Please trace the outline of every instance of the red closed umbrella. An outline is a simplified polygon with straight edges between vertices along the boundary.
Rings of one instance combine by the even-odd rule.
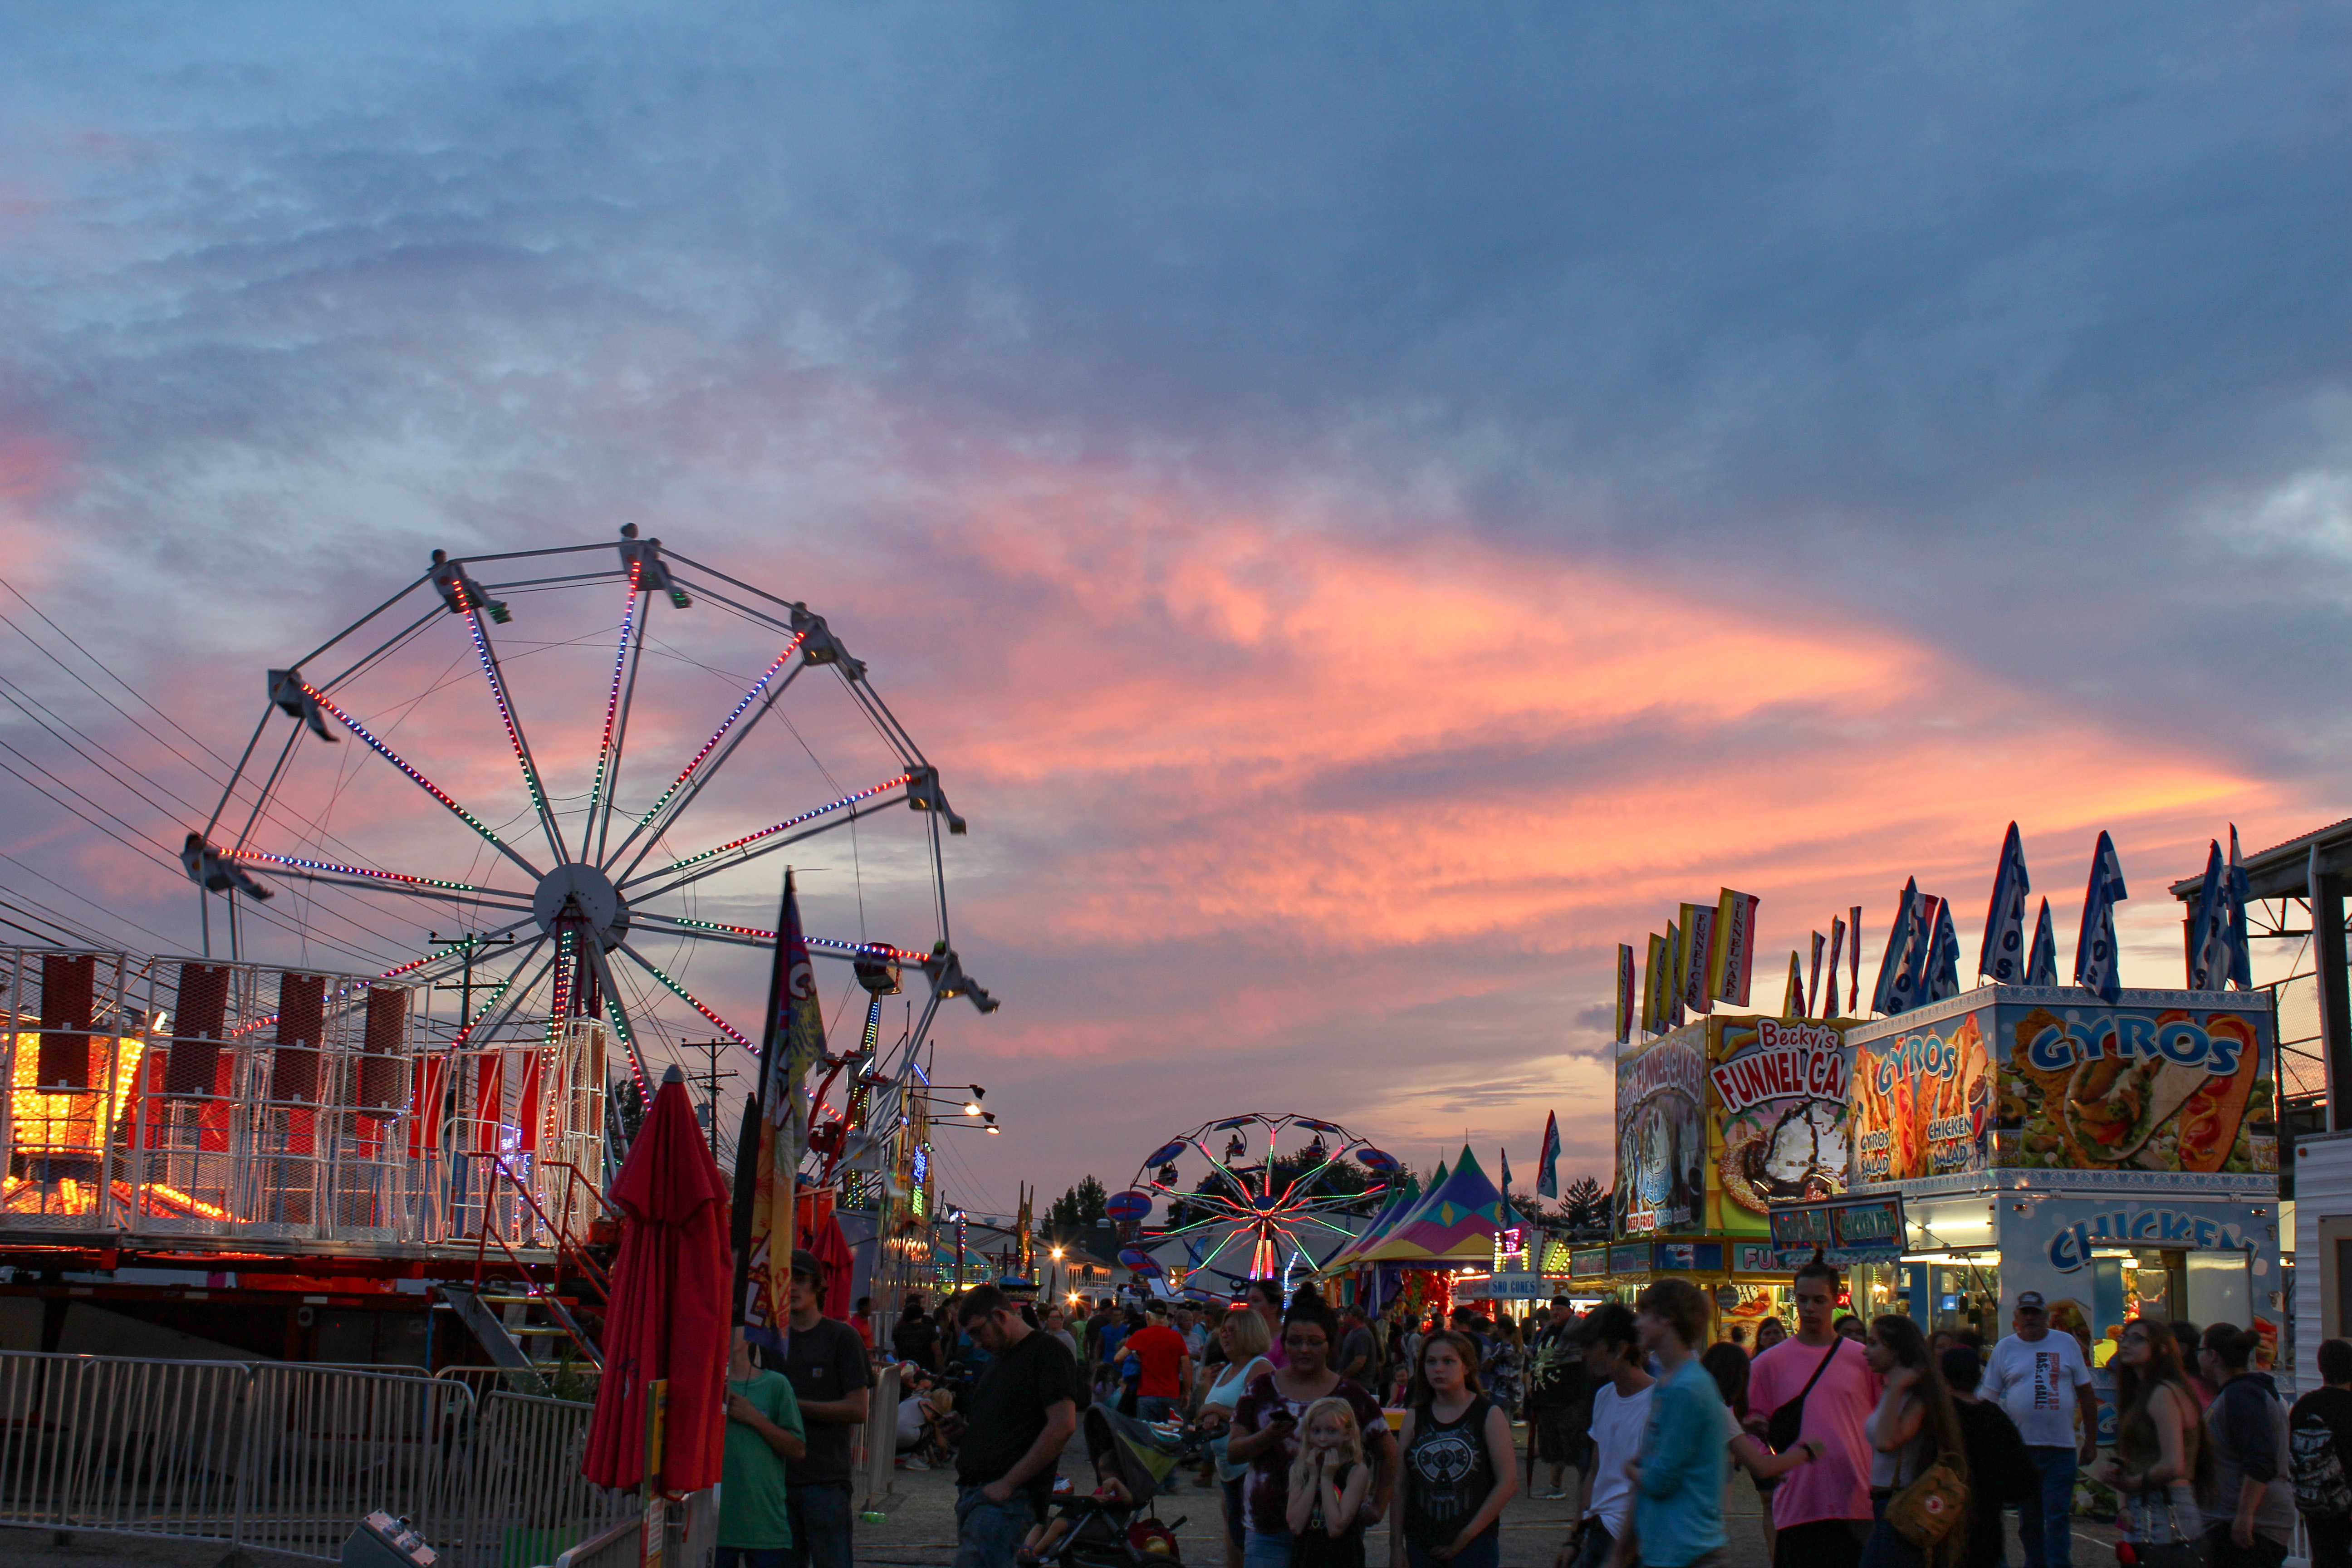
[[[671,1067],[609,1194],[624,1219],[605,1331],[604,1360],[582,1470],[589,1480],[605,1487],[636,1487],[644,1480],[646,1384],[668,1380],[661,1480],[667,1492],[684,1493],[716,1484],[723,1472],[724,1381],[730,1342],[731,1265],[728,1191],[696,1121],[681,1071]]]
[[[825,1188],[801,1194],[797,1201],[796,1218],[800,1246],[809,1250],[824,1268],[825,1287],[820,1308],[825,1317],[846,1320],[850,1312],[854,1257],[835,1211],[835,1193]]]

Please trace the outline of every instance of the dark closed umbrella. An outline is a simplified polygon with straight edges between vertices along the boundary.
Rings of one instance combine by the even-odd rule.
[[[646,1384],[655,1379],[668,1380],[662,1479],[665,1490],[682,1494],[718,1483],[723,1468],[724,1379],[729,1349],[730,1260],[727,1186],[703,1140],[679,1068],[668,1069],[609,1197],[625,1217],[605,1331],[604,1362],[582,1469],[589,1480],[606,1487],[636,1487],[644,1479]]]

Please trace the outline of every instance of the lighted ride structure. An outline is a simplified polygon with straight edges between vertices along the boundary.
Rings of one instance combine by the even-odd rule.
[[[1160,1200],[1167,1204],[1169,1225],[1158,1233],[1133,1236],[1121,1250],[1119,1262],[1148,1278],[1182,1268],[1184,1293],[1209,1298],[1252,1279],[1282,1279],[1301,1263],[1311,1269],[1361,1229],[1340,1222],[1375,1212],[1402,1170],[1395,1159],[1334,1121],[1297,1115],[1253,1113],[1217,1119],[1170,1141],[1146,1156],[1130,1188],[1108,1199],[1108,1215],[1127,1227],[1138,1226]],[[1350,1159],[1370,1180],[1350,1188],[1339,1174]],[[1212,1289],[1197,1282],[1205,1274],[1224,1282]],[[1305,1134],[1286,1152],[1286,1135]]]
[[[835,1148],[877,1143],[943,999],[996,1005],[966,977],[950,942],[941,837],[964,832],[928,761],[824,616],[623,529],[619,541],[434,562],[381,605],[268,679],[265,710],[216,808],[183,853],[205,909],[203,959],[0,954],[0,987],[15,1020],[5,1214],[54,1233],[213,1237],[309,1248],[558,1249],[602,1212],[608,1089],[632,1078],[644,1100],[684,1047],[758,1043],[690,989],[721,977],[735,995],[765,995],[786,850],[794,850],[806,939],[830,1018],[862,989],[866,1030],[827,1058],[876,1127],[821,1126]],[[885,1047],[882,1004],[905,986],[920,1003]],[[214,895],[226,900],[227,962],[212,957]],[[374,973],[351,962],[389,947],[415,955]],[[452,1019],[432,1019],[436,991],[462,996]]]

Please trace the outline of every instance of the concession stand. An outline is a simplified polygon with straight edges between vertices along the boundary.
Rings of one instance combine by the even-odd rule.
[[[2268,992],[2125,990],[2113,1005],[2077,986],[1990,985],[1845,1031],[1853,1055],[1850,1197],[1893,1201],[1900,1252],[1853,1259],[1850,1286],[1856,1313],[1906,1312],[1927,1329],[1974,1327],[1990,1340],[2006,1332],[2017,1293],[2034,1289],[2051,1304],[2053,1327],[2086,1329],[2098,1362],[2117,1327],[2134,1316],[2252,1325],[2274,1353],[2286,1310],[2281,1273],[2275,1017]],[[1783,1258],[1796,1257],[1809,1217],[1793,1206],[1775,1219]]]
[[[1577,1289],[1628,1300],[1654,1278],[1685,1278],[1701,1286],[1715,1305],[1717,1332],[1774,1316],[1791,1325],[1790,1268],[1775,1249],[1771,1216],[1776,1204],[1817,1202],[1843,1194],[1848,1185],[1851,1064],[1847,1021],[1716,1014],[1622,1053],[1616,1062],[1616,1174],[1611,1247],[1579,1249],[1570,1256],[1570,1278]]]

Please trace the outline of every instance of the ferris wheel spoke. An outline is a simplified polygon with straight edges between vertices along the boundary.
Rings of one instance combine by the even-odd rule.
[[[529,876],[536,885],[545,875],[476,816],[467,810],[310,682],[303,682],[300,689],[317,701],[321,709],[392,764]]]
[[[785,671],[782,682],[774,678],[803,643],[796,634],[745,693],[709,739],[602,865],[608,868],[657,821],[661,824],[620,875],[625,879],[647,854],[698,795],[797,678],[804,664]],[[734,726],[751,710],[751,721],[739,731]]]
[[[657,924],[672,934],[758,947],[773,947],[778,934],[773,931],[633,909],[630,915],[634,925]],[[855,942],[841,939],[803,936],[803,940],[815,955],[851,961],[866,957],[922,967],[931,955],[880,942]]]
[[[610,792],[617,790],[622,717],[622,700],[625,679],[633,667],[631,658],[642,595],[636,569],[632,567],[629,577],[629,596],[625,606],[600,749],[583,832],[583,858],[593,854],[588,842],[592,835],[601,837],[601,827],[610,822]]]
[[[480,662],[521,771],[528,794],[558,865],[564,864],[571,858],[549,802],[526,738],[520,716],[511,700],[492,643],[482,621],[482,611],[469,606],[464,612]]]
[[[672,879],[634,896],[641,900],[653,898],[840,827],[897,804],[899,797],[890,792],[906,790],[914,781],[914,775],[904,774],[800,813],[754,833],[618,882],[615,886],[625,890],[664,876]]]
[[[485,909],[528,912],[527,894],[509,889],[488,889],[468,884],[326,862],[248,849],[233,852],[227,858],[266,863],[277,868],[276,874],[334,886],[463,903],[480,903]],[[516,900],[503,903],[490,900]]]
[[[620,950],[655,979],[740,1045],[755,1049],[753,1043],[669,975],[625,942],[620,944]]]

